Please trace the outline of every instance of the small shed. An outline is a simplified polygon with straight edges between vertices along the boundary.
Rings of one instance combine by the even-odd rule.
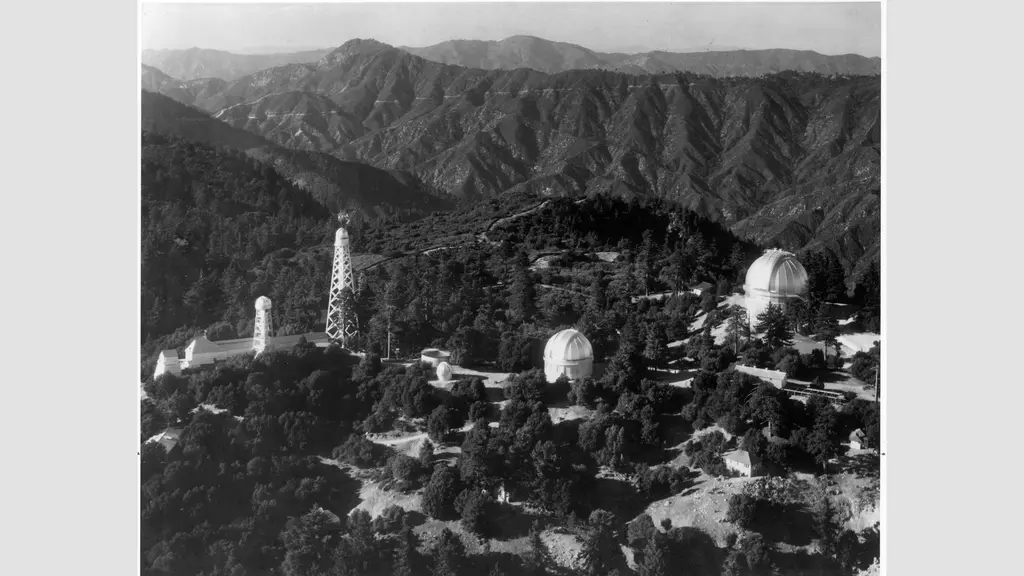
[[[849,443],[852,450],[861,450],[869,448],[866,435],[862,429],[858,428],[849,435]]]
[[[747,477],[756,476],[760,475],[760,466],[753,464],[749,453],[744,450],[734,450],[723,455],[723,460],[727,468],[740,474]]]
[[[695,285],[691,286],[690,291],[695,295],[700,296],[704,293],[709,291],[715,288],[713,284],[703,281]]]
[[[181,364],[176,350],[165,350],[160,352],[154,374],[154,379],[166,373],[170,373],[180,377],[181,373]]]

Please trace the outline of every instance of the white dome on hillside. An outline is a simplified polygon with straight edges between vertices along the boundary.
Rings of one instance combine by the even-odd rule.
[[[545,347],[544,358],[545,374],[549,382],[553,382],[563,375],[571,379],[582,378],[591,375],[594,353],[590,342],[583,334],[574,329],[566,329],[557,333],[549,339]]]
[[[452,369],[449,363],[443,361],[437,366],[436,373],[439,381],[443,382],[447,382],[451,379],[452,373]]]
[[[746,274],[745,291],[763,291],[778,296],[784,297],[801,295],[805,291],[808,279],[807,272],[792,253],[775,249],[767,251],[750,266]]]
[[[806,271],[792,253],[776,249],[769,249],[748,268],[744,288],[745,300],[749,323],[752,331],[758,322],[758,316],[771,305],[785,309],[789,300],[801,298],[807,289],[808,276]]]

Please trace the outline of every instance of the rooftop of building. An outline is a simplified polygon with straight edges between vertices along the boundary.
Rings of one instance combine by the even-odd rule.
[[[744,450],[734,450],[723,455],[724,459],[739,463],[746,466],[751,466],[751,460],[748,452]]]

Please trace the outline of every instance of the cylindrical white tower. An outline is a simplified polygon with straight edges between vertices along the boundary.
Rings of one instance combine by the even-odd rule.
[[[273,329],[272,312],[272,303],[270,299],[264,296],[260,296],[255,303],[256,314],[255,319],[253,343],[253,349],[258,354],[272,348]]]
[[[342,225],[335,234],[334,253],[326,330],[328,337],[331,341],[340,341],[343,346],[347,344],[348,338],[355,334],[355,319],[351,309],[351,303],[346,301],[355,289],[351,260],[349,237],[347,230]],[[339,216],[339,220],[344,224],[346,220],[343,216]]]

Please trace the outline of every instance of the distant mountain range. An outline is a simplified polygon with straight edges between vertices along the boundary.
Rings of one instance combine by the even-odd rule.
[[[860,75],[880,75],[881,63],[880,58],[869,58],[853,54],[829,56],[810,51],[777,49],[763,50],[743,50],[705,49],[689,53],[650,51],[638,53],[601,53],[573,44],[551,41],[531,36],[514,36],[498,41],[452,40],[422,48],[400,47],[406,51],[435,62],[489,70],[527,68],[547,73],[556,73],[576,69],[602,69],[634,74],[655,74],[675,72],[692,72],[719,77],[734,76],[756,76],[784,71],[816,72],[823,74]]]
[[[367,164],[391,174],[409,175],[409,188],[471,200],[509,194],[578,195],[604,191],[619,195],[664,197],[721,222],[748,239],[789,249],[827,248],[835,252],[851,272],[878,256],[880,235],[880,78],[876,76],[827,76],[789,72],[759,77],[716,78],[709,75],[674,72],[639,76],[595,69],[548,74],[528,69],[486,70],[436,63],[374,40],[352,40],[313,63],[296,63],[263,70],[230,82],[215,79],[181,81],[144,67],[143,86],[205,111],[238,132],[258,135],[281,149],[301,149],[342,160]],[[581,63],[592,57],[587,52],[565,49],[564,62]]]
[[[808,51],[778,49],[764,50],[745,50],[710,46],[689,52],[652,51],[605,53],[593,51],[578,45],[551,41],[531,36],[514,36],[498,41],[452,40],[426,47],[398,47],[403,50],[431,61],[485,70],[527,68],[547,73],[556,73],[577,69],[601,69],[633,74],[655,74],[675,72],[692,72],[719,77],[734,76],[756,76],[790,70],[826,74],[861,75],[880,75],[881,60],[852,54],[831,56]],[[250,50],[241,53],[195,48],[184,50],[143,50],[142,63],[156,68],[177,79],[188,80],[211,77],[231,81],[264,69],[288,64],[316,62],[333,49],[316,49],[271,53],[282,48],[267,48],[266,53],[256,54]]]
[[[143,64],[154,67],[173,77],[183,80],[212,77],[224,80],[234,80],[264,69],[287,64],[306,62],[314,62],[331,50],[325,49],[297,52],[270,54],[240,54],[210,49],[193,48],[185,50],[143,50],[141,60]]]

